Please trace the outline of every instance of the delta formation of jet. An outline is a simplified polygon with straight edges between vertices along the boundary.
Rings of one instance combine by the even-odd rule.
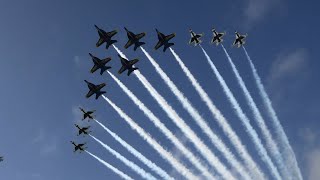
[[[111,59],[111,57],[106,57],[108,58],[102,59],[102,60],[97,57],[93,56],[90,52],[89,54],[91,57],[94,64],[94,65],[90,71],[92,73],[93,73],[97,70],[100,69],[100,75],[101,75],[107,70],[111,68],[111,66],[106,66],[106,62],[107,64]]]
[[[174,45],[174,43],[169,43],[169,39],[170,41],[174,36],[175,38],[175,33],[173,33],[169,35],[167,35],[167,36],[160,32],[156,29],[156,30],[158,37],[158,41],[155,47],[155,51],[156,50],[162,46],[164,46],[163,51],[164,53],[168,47],[169,49],[169,47]]]
[[[81,120],[86,120],[84,119],[89,118],[90,121],[90,119],[93,120],[94,118],[94,116],[92,115],[95,111],[96,110],[90,111],[85,111],[83,108],[79,107],[79,108],[83,113],[83,119]]]
[[[106,49],[108,49],[111,44],[112,46],[112,44],[117,42],[117,40],[113,40],[111,39],[116,33],[117,35],[117,30],[109,31],[111,32],[106,32],[98,27],[99,26],[94,25],[97,30],[99,35],[99,39],[97,43],[96,42],[96,47],[98,47],[102,45],[104,43],[106,43]]]
[[[134,51],[136,51],[136,49],[140,46],[145,44],[145,42],[140,42],[139,40],[145,36],[147,34],[144,32],[137,34],[135,34],[127,29],[126,27],[123,28],[126,30],[128,38],[128,42],[125,44],[124,48],[126,49],[132,45],[134,44],[135,45],[134,47]]]
[[[87,135],[92,132],[90,131],[89,130],[90,126],[84,127],[80,127],[80,126],[76,124],[74,125],[78,128],[79,132],[78,130],[78,135],[77,136],[81,135],[82,134]]]
[[[195,43],[194,44],[194,46],[196,46],[202,42],[202,40],[200,38],[204,35],[202,34],[198,34],[194,33],[191,29],[189,31],[191,35],[191,40],[190,38],[189,44]]]
[[[86,95],[86,98],[88,98],[92,96],[93,94],[97,94],[96,95],[95,99],[98,99],[99,95],[100,97],[101,95],[106,93],[105,91],[101,91],[101,89],[107,84],[103,83],[96,85],[87,81],[88,80],[83,80],[86,82],[89,89],[89,91]]]
[[[135,59],[131,60],[130,61],[122,57],[118,54],[119,57],[121,61],[122,66],[118,72],[118,74],[120,74],[124,72],[125,70],[129,70],[128,71],[127,75],[129,76],[133,71],[138,69],[139,68],[132,66],[135,64],[139,61],[139,59]]]
[[[87,143],[79,144],[74,143],[76,142],[70,141],[74,146],[74,151],[72,152],[75,152],[79,150],[80,153],[84,151],[85,151],[86,147],[83,146]]]
[[[245,37],[246,39],[247,35],[248,34],[244,35],[239,34],[236,30],[235,35],[236,33],[236,38],[233,44],[233,46],[237,45],[238,48],[243,45],[245,44]]]
[[[221,33],[218,33],[213,27],[212,31],[213,33],[213,37],[211,41],[211,44],[216,43],[217,47],[223,40],[222,38],[226,33],[225,32]]]

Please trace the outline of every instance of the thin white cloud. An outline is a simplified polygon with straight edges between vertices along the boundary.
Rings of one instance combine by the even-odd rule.
[[[265,17],[269,15],[280,7],[284,7],[280,5],[283,3],[283,0],[247,0],[247,3],[244,9],[244,14],[246,21],[247,25],[251,26],[253,24],[264,19]]]
[[[290,77],[301,74],[308,64],[308,55],[305,49],[297,49],[297,50],[284,54],[279,55],[273,63],[271,68],[270,73],[268,80],[272,82],[273,81],[277,81]]]

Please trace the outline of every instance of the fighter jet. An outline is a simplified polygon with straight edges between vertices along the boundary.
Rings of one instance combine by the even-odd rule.
[[[140,60],[136,59],[130,60],[130,61],[122,57],[118,54],[119,57],[121,61],[122,66],[118,72],[120,74],[124,72],[125,70],[129,70],[128,71],[127,75],[129,76],[133,71],[139,69],[135,67],[132,66]]]
[[[107,64],[111,59],[111,57],[110,57],[103,59],[102,60],[97,57],[93,56],[90,52],[89,54],[91,57],[94,64],[94,65],[90,71],[92,73],[94,73],[96,70],[101,69],[100,74],[101,76],[104,72],[105,71],[111,68],[110,66],[106,66],[106,62]]]
[[[132,45],[134,44],[135,45],[134,47],[134,51],[136,51],[136,49],[140,46],[145,44],[145,42],[140,42],[139,40],[147,34],[144,32],[139,34],[135,34],[127,29],[126,27],[123,28],[126,30],[127,34],[129,40],[128,41],[125,45],[124,48],[126,49]]]
[[[203,32],[202,34],[198,34],[194,33],[190,28],[189,32],[191,33],[191,38],[189,42],[189,44],[190,44],[194,43],[194,47],[195,46],[201,43],[203,41],[199,39],[203,36]]]
[[[175,44],[173,43],[169,43],[168,41],[172,39],[174,36],[175,38],[175,33],[173,33],[169,35],[166,36],[160,32],[156,29],[156,30],[158,37],[159,40],[155,47],[155,51],[156,50],[162,46],[164,45],[163,53],[164,52],[165,52],[167,48],[168,48],[173,45]]]
[[[88,98],[92,96],[94,94],[96,94],[96,98],[94,99],[98,99],[99,96],[106,93],[105,91],[101,91],[101,90],[106,84],[104,83],[97,85],[94,84],[87,81],[88,80],[83,80],[86,82],[89,89],[89,91],[86,95],[86,98]]]
[[[84,151],[85,151],[86,147],[82,147],[87,143],[79,144],[74,143],[76,142],[70,141],[74,146],[74,151],[72,152],[75,152],[79,150],[80,153]]]
[[[78,136],[82,134],[87,135],[92,131],[88,131],[88,129],[91,127],[89,126],[80,128],[82,127],[80,127],[76,124],[74,125],[79,129],[77,137]]]
[[[83,113],[83,119],[81,120],[86,120],[84,119],[88,118],[93,120],[94,118],[95,117],[90,114],[92,114],[96,111],[95,110],[91,111],[85,111],[83,108],[79,107],[79,108]]]
[[[236,33],[236,38],[232,46],[238,45],[237,46],[238,48],[243,45],[245,44],[245,38],[249,35],[245,34],[247,35],[240,35],[236,30],[235,35]]]
[[[3,156],[0,156],[0,162],[4,161],[3,160]]]
[[[106,49],[108,49],[111,44],[112,46],[112,44],[117,42],[117,40],[113,40],[111,39],[116,33],[117,35],[117,30],[109,31],[111,32],[106,32],[98,27],[99,26],[94,25],[97,30],[99,35],[99,39],[97,43],[96,42],[96,47],[98,47],[102,45],[104,43],[106,43]]]
[[[216,45],[220,45],[218,44],[220,43],[224,40],[222,38],[226,33],[225,32],[221,33],[218,33],[213,27],[212,31],[213,33],[213,37],[211,41],[212,45],[214,43],[216,43]]]

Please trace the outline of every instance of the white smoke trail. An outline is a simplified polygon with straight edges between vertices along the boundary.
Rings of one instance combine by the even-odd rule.
[[[138,174],[143,178],[149,180],[156,180],[156,178],[137,165],[133,162],[129,160],[116,151],[114,150],[110,147],[92,135],[90,133],[89,136],[93,138],[93,139],[99,143],[107,150],[113,155],[127,166],[137,173]]]
[[[197,110],[195,109],[191,103],[177,87],[166,74],[157,63],[149,54],[145,49],[141,47],[141,49],[146,56],[154,67],[163,80],[178,99],[185,109],[201,128],[209,138],[214,145],[216,145],[217,149],[224,155],[227,160],[240,175],[245,179],[251,179],[244,168],[237,160],[234,155],[233,155],[229,149],[215,133],[214,135],[214,133],[206,122],[201,116]]]
[[[202,174],[208,179],[215,179],[210,173],[207,169],[195,155],[183,145],[175,135],[160,121],[158,117],[157,117],[134,95],[119,79],[115,77],[112,73],[108,72],[110,75],[120,87],[128,96],[138,107],[154,124],[177,148],[181,151],[183,155],[185,155],[188,160],[198,169],[199,169]]]
[[[132,154],[147,166],[153,171],[156,173],[162,178],[166,180],[174,180],[174,178],[172,177],[166,172],[161,168],[154,163],[143,155],[133,147],[130,145],[115,133],[113,132],[97,120],[94,120],[105,130],[117,141],[124,147]]]
[[[188,169],[176,159],[172,156],[172,154],[163,148],[157,141],[152,138],[150,134],[147,133],[137,124],[122,110],[117,106],[109,99],[106,96],[102,95],[102,96],[112,107],[130,126],[133,130],[134,130],[151,146],[156,150],[161,157],[165,160],[182,175],[187,179],[194,180],[200,179],[196,176]]]
[[[103,160],[93,154],[86,150],[84,151],[86,152],[91,156],[97,160],[111,170],[115,173],[119,175],[122,178],[126,180],[133,180],[133,178],[132,178],[126,174],[116,168]]]
[[[256,120],[258,125],[261,130],[264,137],[266,141],[269,151],[280,168],[283,177],[287,179],[292,179],[291,175],[288,171],[283,163],[284,163],[282,156],[276,143],[273,139],[269,129],[268,128],[256,104],[253,99],[237,69],[230,56],[226,50],[223,45],[221,45],[226,55],[234,73],[241,88],[244,94],[248,104]]]
[[[265,179],[265,175],[262,172],[259,167],[253,160],[246,148],[242,143],[240,139],[236,134],[234,130],[233,130],[228,122],[222,114],[213,103],[207,93],[206,93],[198,82],[180,58],[174,51],[172,48],[169,48],[171,52],[175,58],[193,86],[194,87],[201,98],[202,102],[203,100],[207,106],[210,110],[213,116],[217,121],[220,126],[223,130],[227,137],[228,137],[240,156],[246,164],[249,171],[255,178],[253,179]]]
[[[243,49],[249,62],[255,81],[257,86],[259,90],[259,93],[263,100],[263,102],[266,108],[267,108],[268,114],[270,117],[278,138],[281,142],[283,150],[284,148],[285,157],[289,157],[289,159],[286,159],[286,163],[289,167],[287,168],[294,171],[295,177],[296,177],[301,180],[303,179],[301,173],[301,171],[299,167],[296,159],[295,154],[291,146],[282,126],[279,120],[275,111],[272,106],[272,103],[263,85],[255,67],[253,63],[244,46],[243,45]]]
[[[274,165],[267,153],[267,152],[258,136],[258,135],[251,125],[250,121],[246,115],[245,115],[237,101],[229,88],[217,69],[213,63],[211,59],[201,45],[200,46],[204,54],[205,55],[210,66],[216,76],[226,95],[237,115],[241,121],[245,128],[252,141],[253,141],[256,148],[260,157],[267,165],[273,177],[278,180],[282,180],[277,169]]]
[[[153,87],[145,77],[141,74],[139,70],[136,70],[134,74],[136,75],[139,80],[148,91],[153,98],[154,98],[161,108],[165,111],[167,115],[179,128],[189,140],[193,143],[197,150],[203,157],[207,159],[209,163],[212,167],[216,167],[216,170],[226,179],[231,180],[235,179],[232,175],[212,152],[202,141],[191,129],[182,119],[177,113],[168,103]],[[115,48],[117,50],[120,55],[122,54],[119,49]]]

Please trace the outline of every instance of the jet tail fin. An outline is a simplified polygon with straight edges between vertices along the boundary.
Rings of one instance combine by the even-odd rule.
[[[174,43],[167,43],[169,44],[164,47],[163,52],[165,52],[167,48],[168,48],[174,45]]]
[[[111,45],[117,42],[117,40],[109,40],[111,41],[106,44],[106,48],[107,50],[110,46]]]
[[[128,70],[128,75],[127,73],[128,77],[134,70],[140,69],[136,67],[135,67],[133,68],[132,68]]]
[[[137,48],[145,44],[145,42],[138,42],[136,43],[135,44],[134,50],[135,52]]]
[[[112,68],[109,66],[105,66],[101,68],[100,75],[101,75],[107,70]]]
[[[106,93],[106,91],[101,91],[97,93],[96,94],[96,99],[100,98],[98,97]]]

